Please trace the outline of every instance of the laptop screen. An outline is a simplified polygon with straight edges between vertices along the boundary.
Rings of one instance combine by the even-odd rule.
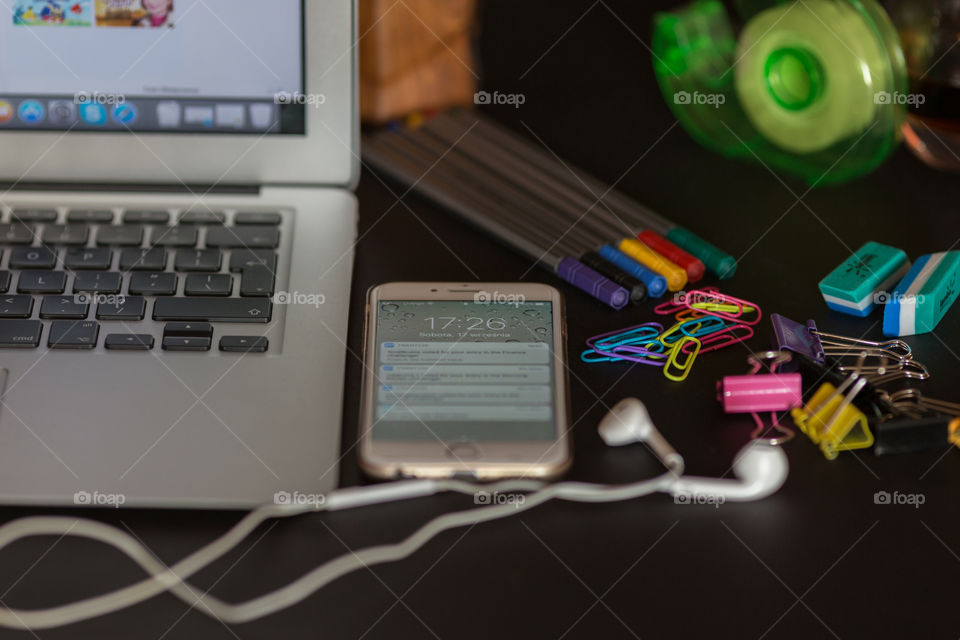
[[[9,0],[0,3],[0,129],[117,132],[181,132],[219,134],[305,134],[305,110],[325,97],[304,94],[303,0],[272,0],[268,2],[239,2],[235,0]]]

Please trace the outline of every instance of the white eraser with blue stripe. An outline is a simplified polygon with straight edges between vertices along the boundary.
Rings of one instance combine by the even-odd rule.
[[[884,308],[883,333],[888,336],[901,336],[925,333],[934,329],[960,293],[960,251],[951,251],[924,255],[917,259],[910,270],[893,291]]]

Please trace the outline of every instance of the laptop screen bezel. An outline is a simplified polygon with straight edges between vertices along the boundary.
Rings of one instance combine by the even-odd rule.
[[[323,95],[323,100],[306,105],[306,134],[265,134],[261,135],[175,132],[153,133],[107,133],[9,130],[0,132],[0,183],[58,183],[210,185],[308,184],[351,187],[356,183],[359,167],[356,70],[356,3],[351,0],[305,0],[303,23],[304,95]]]

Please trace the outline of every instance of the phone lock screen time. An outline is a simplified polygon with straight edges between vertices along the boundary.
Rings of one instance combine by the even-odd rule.
[[[507,302],[380,300],[377,310],[375,373],[376,387],[373,439],[383,441],[515,441],[550,440],[556,437],[554,409],[555,381],[553,343],[553,309],[550,301]]]

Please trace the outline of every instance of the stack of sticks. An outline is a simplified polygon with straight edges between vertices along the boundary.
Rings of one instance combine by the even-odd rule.
[[[722,279],[732,276],[737,264],[733,257],[576,168],[569,166],[500,125],[475,112],[459,110],[434,115],[417,127],[392,126],[364,135],[362,145],[364,160],[376,169],[413,188],[545,266],[566,281],[616,309],[676,290],[701,279],[707,269]]]

